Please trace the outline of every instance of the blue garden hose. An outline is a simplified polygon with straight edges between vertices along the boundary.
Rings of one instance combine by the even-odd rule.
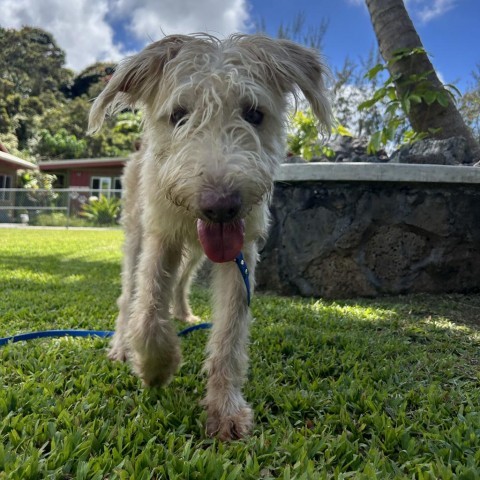
[[[111,337],[114,333],[114,331],[91,330],[83,330],[68,329],[64,330],[52,330],[38,331],[14,335],[8,337],[0,338],[0,347],[9,343],[13,343],[42,338],[55,338],[68,336],[73,337],[97,337],[106,338]],[[247,304],[250,305],[250,292],[249,273],[241,251],[235,260],[235,261],[242,275],[246,287],[247,299]],[[186,328],[178,332],[178,336],[185,336],[194,331],[198,330],[211,328],[212,324],[210,323],[200,323]]]

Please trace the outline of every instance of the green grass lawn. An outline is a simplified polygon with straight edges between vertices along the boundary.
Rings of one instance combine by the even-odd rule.
[[[108,361],[105,355],[106,339],[48,339],[8,345],[0,349],[0,479],[240,479],[413,479],[480,479],[480,337],[479,332],[480,296],[421,296],[341,302],[255,296],[252,303],[251,367],[245,393],[255,412],[255,429],[247,440],[224,444],[204,436],[205,413],[199,405],[206,385],[201,366],[208,331],[197,331],[182,339],[185,362],[169,388],[145,390],[125,365]],[[120,290],[121,231],[88,231],[0,229],[0,336],[47,328],[113,329],[116,312],[115,300]],[[208,322],[210,311],[207,292],[196,288],[192,300],[195,312]]]

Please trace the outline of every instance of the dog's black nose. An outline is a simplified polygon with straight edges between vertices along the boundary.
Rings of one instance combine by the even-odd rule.
[[[199,209],[206,219],[214,223],[227,223],[235,219],[241,210],[242,202],[240,194],[237,192],[225,194],[212,191],[208,191],[201,194],[199,200]]]

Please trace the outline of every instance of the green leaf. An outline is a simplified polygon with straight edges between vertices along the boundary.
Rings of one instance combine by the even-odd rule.
[[[387,95],[390,100],[393,101],[397,100],[397,94],[396,90],[394,86],[391,86],[387,88]]]
[[[378,74],[386,69],[386,65],[380,63],[376,65],[367,72],[365,76],[370,80],[371,80],[377,76]]]
[[[408,47],[400,49],[399,49],[393,52],[392,58],[389,63],[392,64],[396,63],[400,60],[407,58],[413,55],[426,54],[425,48],[417,47],[414,48]]]
[[[378,101],[384,98],[387,94],[387,89],[386,87],[382,87],[375,92],[373,98],[377,100]]]
[[[343,136],[353,137],[353,135],[347,128],[342,125],[339,124],[336,128],[336,132]]]
[[[378,101],[378,99],[374,98],[373,98],[359,104],[357,108],[360,111],[368,109],[375,105]]]
[[[401,102],[402,108],[407,115],[409,114],[411,105],[410,101],[410,97],[403,98]]]
[[[398,109],[398,102],[393,102],[395,103],[390,103],[387,107],[385,111],[385,115],[387,118],[392,116],[395,115]]]
[[[433,90],[428,90],[422,95],[426,104],[429,105],[433,104],[437,99],[437,92]]]
[[[408,97],[410,101],[416,104],[420,104],[422,101],[422,99],[420,95],[412,94]]]
[[[447,107],[449,103],[449,99],[448,95],[449,94],[444,91],[442,91],[437,93],[437,100],[439,104],[443,107]]]
[[[376,131],[371,137],[367,148],[369,154],[375,154],[382,146],[382,132],[380,131]]]
[[[463,96],[462,95],[461,91],[454,85],[452,84],[445,84],[444,87],[446,89],[451,93],[459,97]]]

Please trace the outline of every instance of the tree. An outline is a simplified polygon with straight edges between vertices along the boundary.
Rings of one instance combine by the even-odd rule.
[[[106,129],[99,135],[94,138],[85,139],[91,99],[98,95],[103,88],[113,70],[114,63],[97,63],[87,68],[77,75],[64,67],[65,53],[57,44],[52,34],[38,28],[24,27],[19,30],[0,28],[0,137],[5,146],[14,154],[33,160],[64,158],[108,157],[125,156],[133,151],[135,142],[140,135],[141,117],[133,112],[125,112],[113,119],[108,120]]]
[[[30,27],[24,27],[20,30],[0,28],[0,133],[3,138],[17,137],[14,145],[9,141],[10,145],[15,153],[22,152],[28,156],[29,144],[36,132],[40,117],[51,105],[63,101],[64,97],[60,90],[64,85],[69,83],[73,75],[68,69],[64,68],[65,54],[63,50],[59,48],[51,34],[38,28]]]
[[[368,8],[381,53],[394,80],[399,99],[410,97],[413,101],[409,102],[406,113],[415,132],[420,133],[427,133],[432,138],[443,139],[455,136],[461,136],[466,139],[474,159],[480,160],[480,145],[476,140],[457,109],[452,96],[439,79],[425,51],[418,35],[405,7],[403,0],[365,0]],[[422,82],[425,92],[429,91],[429,94],[411,96],[411,89],[415,87],[415,82]]]
[[[291,40],[317,50],[320,51],[322,50],[323,39],[326,33],[328,26],[328,21],[324,19],[315,27],[305,27],[306,20],[306,16],[304,12],[300,11],[286,24],[282,23],[278,28],[277,33],[277,38]],[[259,22],[255,22],[255,28],[257,33],[266,33],[266,24],[264,18],[261,18]]]
[[[98,62],[86,68],[75,77],[71,85],[65,92],[70,97],[75,98],[84,95],[88,95],[90,98],[98,96],[115,69],[115,64],[110,62]]]
[[[65,61],[65,52],[59,48],[51,34],[41,29],[33,27],[24,27],[20,30],[0,28],[0,78],[3,82],[8,81],[13,83],[15,94],[37,96],[46,91],[59,91],[60,87],[69,82],[73,76],[72,72],[64,67]]]
[[[480,142],[480,64],[477,64],[476,69],[472,74],[475,84],[468,89],[462,97],[460,107],[461,113],[467,124],[472,130],[476,139]]]

